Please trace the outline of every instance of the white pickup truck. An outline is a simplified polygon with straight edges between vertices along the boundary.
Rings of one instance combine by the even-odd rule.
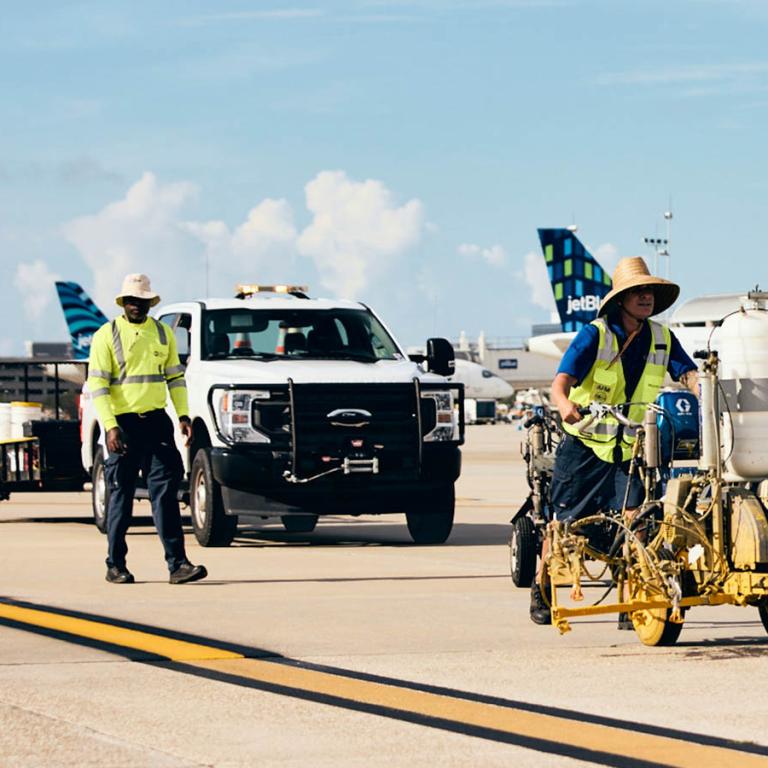
[[[286,531],[312,532],[320,515],[404,513],[414,543],[440,544],[450,536],[454,514],[454,484],[460,473],[463,436],[463,386],[445,380],[453,371],[453,347],[444,339],[428,339],[426,356],[408,356],[371,309],[357,302],[308,298],[300,287],[276,286],[268,297],[259,286],[239,286],[237,298],[184,302],[160,307],[154,315],[173,329],[185,371],[195,438],[189,448],[179,445],[186,469],[181,498],[189,503],[194,533],[202,546],[226,546],[235,538],[239,516],[280,517]],[[92,401],[84,389],[82,416],[82,460],[93,481],[93,507],[96,524],[103,532],[108,494],[103,468],[104,446]],[[139,488],[136,496],[146,498],[146,489]]]

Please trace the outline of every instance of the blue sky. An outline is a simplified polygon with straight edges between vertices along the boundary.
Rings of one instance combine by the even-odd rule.
[[[4,3],[0,29],[0,250],[5,278],[0,286],[0,354],[21,354],[24,339],[66,340],[66,329],[51,286],[56,276],[80,282],[109,315],[117,310],[111,302],[125,272],[146,271],[164,299],[231,294],[235,280],[307,282],[315,295],[358,297],[375,308],[405,344],[418,344],[429,335],[519,337],[550,316],[548,286],[542,285],[536,228],[578,224],[581,239],[609,267],[622,255],[652,256],[641,237],[666,234],[662,214],[672,203],[671,276],[682,284],[682,297],[768,285],[761,228],[768,209],[768,178],[765,146],[768,120],[768,4],[759,0],[559,0],[236,2]]]

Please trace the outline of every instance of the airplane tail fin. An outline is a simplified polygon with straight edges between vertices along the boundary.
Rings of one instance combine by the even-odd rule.
[[[109,321],[79,284],[72,282],[56,281],[56,287],[59,299],[70,334],[74,359],[88,359],[92,337],[96,330]]]
[[[551,229],[537,229],[546,264],[563,331],[567,332],[576,331],[596,318],[601,299],[611,290],[611,278],[583,245],[572,231],[566,228],[555,228]]]

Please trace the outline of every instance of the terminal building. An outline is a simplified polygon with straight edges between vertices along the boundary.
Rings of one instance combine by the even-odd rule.
[[[486,338],[482,331],[476,341],[469,341],[463,331],[458,340],[452,343],[457,357],[479,363],[506,381],[516,390],[549,388],[559,363],[558,359],[529,351],[526,338],[520,337]],[[560,330],[560,325],[547,325],[534,326],[532,335],[555,332]]]

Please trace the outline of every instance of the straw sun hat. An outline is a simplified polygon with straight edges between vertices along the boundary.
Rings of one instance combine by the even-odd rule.
[[[160,296],[151,290],[150,280],[149,277],[143,274],[136,273],[126,275],[123,281],[121,292],[116,296],[115,301],[119,306],[123,306],[123,300],[127,297],[132,297],[149,300],[151,308],[160,302]]]
[[[627,257],[620,260],[613,274],[613,286],[611,290],[603,299],[598,312],[598,316],[602,316],[615,309],[623,293],[633,288],[644,286],[652,287],[654,295],[654,315],[664,312],[675,302],[679,294],[680,289],[678,285],[662,278],[652,276],[643,258],[639,257]]]

